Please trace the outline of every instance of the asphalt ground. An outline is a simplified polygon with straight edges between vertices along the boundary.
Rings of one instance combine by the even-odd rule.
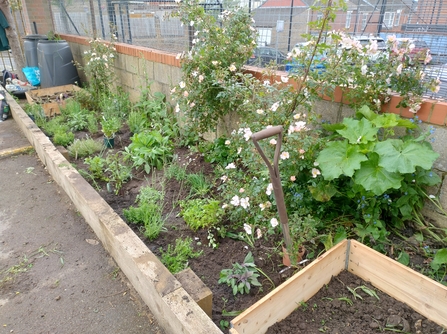
[[[99,333],[164,333],[145,304],[134,290],[111,257],[104,249],[89,226],[64,192],[53,180],[12,118],[0,123],[0,333]]]

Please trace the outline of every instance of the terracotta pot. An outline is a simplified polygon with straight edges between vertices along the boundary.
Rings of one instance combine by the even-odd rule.
[[[287,250],[284,246],[282,246],[283,254],[283,264],[288,267],[292,265],[291,260],[289,254]],[[304,246],[300,246],[296,255],[296,263],[294,263],[294,264],[298,263],[303,260],[306,250]]]

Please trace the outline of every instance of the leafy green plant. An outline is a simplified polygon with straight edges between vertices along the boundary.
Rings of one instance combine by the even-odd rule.
[[[207,198],[205,199],[196,199],[186,200],[180,201],[181,210],[180,214],[184,219],[186,223],[191,229],[195,231],[201,228],[209,228],[218,224],[224,212],[220,205],[219,201]]]
[[[54,134],[58,132],[60,133],[69,131],[69,128],[67,124],[65,124],[64,118],[60,116],[57,116],[50,119],[46,122],[42,124],[42,130],[50,137],[54,136]]]
[[[122,125],[122,123],[121,119],[116,116],[112,116],[108,117],[103,116],[102,120],[100,121],[101,127],[105,137],[108,138],[114,138],[115,134],[119,131]]]
[[[262,286],[258,280],[259,274],[256,265],[255,265],[253,256],[250,251],[246,256],[242,264],[237,263],[233,264],[233,269],[223,269],[220,273],[220,277],[218,281],[219,284],[226,284],[232,288],[233,295],[236,295],[237,293],[244,294],[244,293],[248,294],[253,286]]]
[[[133,133],[139,133],[149,128],[149,122],[145,114],[137,110],[132,110],[129,114],[127,119],[127,123],[132,134]]]
[[[394,114],[376,114],[367,107],[362,107],[357,113],[355,118],[345,118],[342,124],[326,125],[326,129],[334,131],[332,139],[319,154],[316,160],[323,178],[318,185],[313,186],[312,195],[322,201],[327,201],[333,197],[337,198],[341,195],[346,199],[357,202],[356,209],[360,213],[359,218],[364,220],[364,224],[357,224],[357,233],[362,241],[385,240],[388,233],[386,225],[402,227],[404,221],[413,219],[414,213],[419,211],[424,205],[425,195],[424,188],[440,183],[440,179],[437,174],[432,171],[432,166],[439,154],[433,151],[430,144],[424,140],[431,134],[429,132],[418,135],[414,132],[417,128],[415,122],[403,119]],[[394,136],[399,127],[408,130],[406,134],[400,137]]]
[[[71,144],[74,140],[75,137],[73,133],[69,131],[70,132],[61,131],[63,130],[58,130],[58,131],[54,133],[53,139],[53,143],[56,145],[60,145],[66,147]]]
[[[134,166],[138,168],[142,166],[146,173],[150,173],[151,169],[154,167],[158,169],[162,168],[164,163],[168,162],[173,157],[173,148],[171,139],[167,136],[163,136],[160,132],[153,130],[134,134],[131,138],[131,144],[125,149],[126,153],[133,162]]]
[[[93,139],[93,138],[88,137],[84,139],[75,139],[71,145],[66,148],[71,156],[75,157],[75,159],[86,157],[93,155],[99,152],[103,149],[103,144],[100,142]]]
[[[89,166],[89,170],[94,178],[99,180],[108,181],[108,179],[105,174],[105,172],[106,160],[100,156],[95,156],[93,157],[88,157],[84,159],[84,163],[88,165]]]
[[[355,300],[356,298],[363,300],[363,297],[357,293],[357,290],[360,289],[365,293],[369,295],[370,296],[374,297],[378,300],[380,300],[380,299],[377,294],[374,290],[363,285],[355,288],[351,288],[347,286],[347,288],[353,295]]]
[[[36,125],[40,128],[42,128],[43,124],[46,123],[46,116],[41,105],[37,104],[26,104],[24,107],[25,112],[32,118]]]
[[[230,326],[230,325],[229,321],[225,320],[220,320],[219,324],[221,329],[223,330],[227,330]]]
[[[437,250],[432,261],[430,262],[430,266],[433,271],[433,275],[434,279],[440,282],[445,285],[447,285],[447,281],[445,279],[447,275],[447,251],[446,247],[441,249]]]
[[[117,196],[121,188],[124,183],[128,180],[132,178],[132,166],[128,166],[121,152],[118,152],[114,154],[108,154],[106,158],[106,167],[105,171],[107,174],[110,183],[114,185],[115,193]]]
[[[194,40],[194,45],[190,52],[181,55],[183,77],[179,85],[174,90],[175,99],[178,103],[176,111],[187,112],[189,124],[199,132],[204,133],[209,130],[213,130],[221,118],[232,110],[239,111],[239,106],[244,105],[245,95],[240,91],[248,91],[249,87],[239,84],[245,80],[242,67],[251,56],[256,43],[256,29],[252,28],[251,15],[245,10],[224,11],[219,17],[219,21],[212,15],[206,12],[197,0],[188,0],[180,3],[180,9],[177,15],[186,26],[193,22],[196,33]]]
[[[65,106],[61,106],[61,113],[67,124],[69,128],[73,131],[80,131],[86,129],[92,125],[89,123],[96,123],[96,118],[94,114],[86,109],[82,108],[82,105],[75,99],[71,98],[66,101]]]
[[[143,224],[144,228],[143,234],[150,240],[155,240],[163,229],[165,221],[163,214],[163,201],[164,197],[163,192],[148,186],[146,186],[141,188],[136,200],[137,206],[132,206],[128,209],[124,209],[123,213],[125,217],[129,222],[137,224]]]
[[[187,176],[187,174],[186,167],[182,166],[179,165],[177,161],[173,161],[166,167],[164,176],[168,179],[174,179],[178,181],[182,181],[186,180]]]
[[[204,196],[211,190],[212,186],[207,180],[204,174],[202,173],[194,173],[192,174],[188,174],[186,177],[187,182],[190,186],[191,187],[190,191],[190,195],[202,197]]]
[[[115,49],[116,36],[112,33],[110,42],[103,41],[99,38],[93,39],[89,41],[90,49],[84,52],[83,59],[85,65],[84,66],[79,63],[75,63],[77,67],[84,71],[89,79],[87,89],[91,96],[90,102],[94,104],[96,110],[98,110],[98,102],[103,95],[109,96],[113,93],[116,83],[116,76],[114,68],[116,56],[116,47]]]
[[[169,244],[166,251],[160,248],[161,256],[161,261],[168,269],[173,274],[177,273],[186,268],[189,260],[190,259],[199,257],[202,253],[202,251],[194,252],[192,245],[192,239],[188,237],[184,239],[180,238],[176,239],[175,247],[171,247],[173,246]]]

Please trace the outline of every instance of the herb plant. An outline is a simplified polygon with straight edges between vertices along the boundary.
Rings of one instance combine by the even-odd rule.
[[[200,228],[210,228],[218,224],[223,215],[223,210],[220,206],[220,202],[218,201],[207,198],[205,199],[195,199],[180,201],[181,210],[180,214],[184,219],[186,223],[192,230],[196,231]]]
[[[163,264],[167,267],[170,272],[174,274],[179,272],[187,267],[189,259],[199,257],[202,253],[202,251],[195,252],[192,246],[192,239],[188,237],[189,238],[184,239],[180,238],[176,239],[176,243],[173,248],[172,245],[168,245],[167,250],[160,249],[161,255],[161,260]]]
[[[134,134],[131,138],[132,143],[125,149],[126,153],[132,161],[136,168],[143,167],[146,173],[150,173],[151,169],[154,168],[161,169],[165,163],[169,162],[173,155],[173,147],[171,138],[168,136],[164,136],[158,131],[152,130]]]
[[[258,280],[259,274],[255,264],[253,256],[250,251],[246,256],[242,264],[237,263],[233,264],[233,269],[223,269],[220,273],[220,277],[218,283],[221,284],[225,283],[232,288],[233,295],[236,295],[237,293],[244,294],[248,294],[253,286],[262,286]]]

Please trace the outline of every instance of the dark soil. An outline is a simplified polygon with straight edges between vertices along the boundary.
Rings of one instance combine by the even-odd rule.
[[[331,281],[309,300],[294,311],[285,319],[270,327],[266,334],[313,333],[346,334],[365,334],[385,332],[439,334],[444,332],[442,328],[414,311],[409,307],[377,289],[347,271],[343,271],[336,277],[332,277]],[[362,285],[375,291],[379,299],[362,291]],[[355,290],[361,297],[354,298],[348,287]],[[339,298],[350,298],[344,300]]]
[[[275,286],[261,275],[262,288],[252,288],[250,294],[233,296],[231,288],[218,283],[220,270],[230,268],[236,262],[242,263],[249,250],[246,243],[228,238],[217,238],[219,247],[214,250],[208,246],[207,231],[201,230],[193,232],[178,215],[180,210],[176,202],[190,195],[186,185],[174,180],[163,180],[163,171],[154,171],[151,175],[135,170],[131,181],[125,184],[118,195],[107,191],[105,183],[99,193],[126,222],[123,211],[133,205],[141,187],[148,185],[160,188],[164,181],[165,201],[164,206],[167,219],[165,224],[166,230],[160,234],[159,238],[153,241],[146,240],[138,225],[130,224],[131,228],[144,240],[149,249],[156,255],[160,255],[160,249],[166,250],[169,244],[174,245],[176,239],[190,237],[196,242],[195,250],[202,250],[203,254],[198,258],[190,260],[189,266],[213,292],[213,321],[224,330],[228,324],[222,328],[222,323],[229,322],[239,312],[243,311],[302,268],[287,268],[282,263],[282,258],[277,247],[279,240],[261,241],[252,251],[256,265],[272,280]],[[276,331],[270,333],[318,333],[322,327],[329,333],[376,333],[381,329],[389,316],[401,317],[410,323],[413,330],[415,321],[423,318],[404,305],[385,295],[380,293],[380,304],[371,299],[364,298],[364,301],[354,301],[354,306],[349,308],[343,303],[334,301],[330,303],[326,300],[322,304],[320,293],[314,301],[309,301],[308,305],[318,304],[316,311],[310,306],[307,313],[297,312],[307,321],[299,320],[294,322],[299,325],[290,332]],[[200,153],[194,153],[186,148],[176,149],[177,163],[186,166],[188,174],[201,172],[213,178],[213,167],[206,162]],[[130,144],[130,133],[122,132],[116,138],[114,151],[121,150]],[[334,298],[340,297],[341,285],[338,280],[344,278],[344,274],[334,280],[335,288],[324,289],[328,296]],[[360,311],[359,306],[377,306],[385,311],[381,316],[368,309]],[[333,315],[335,310],[348,315],[348,319]],[[358,279],[354,278],[354,283],[344,283],[355,286],[362,285]],[[87,168],[79,160],[75,162],[79,168]],[[429,331],[423,330],[422,333],[440,333],[440,331]],[[430,326],[424,318],[422,326]],[[76,135],[80,138],[86,135],[81,133]],[[355,314],[360,315],[359,319],[353,318]],[[344,296],[349,294],[345,287]],[[440,328],[433,325],[429,328]],[[317,319],[316,314],[322,317]],[[323,319],[326,323],[322,324]]]

